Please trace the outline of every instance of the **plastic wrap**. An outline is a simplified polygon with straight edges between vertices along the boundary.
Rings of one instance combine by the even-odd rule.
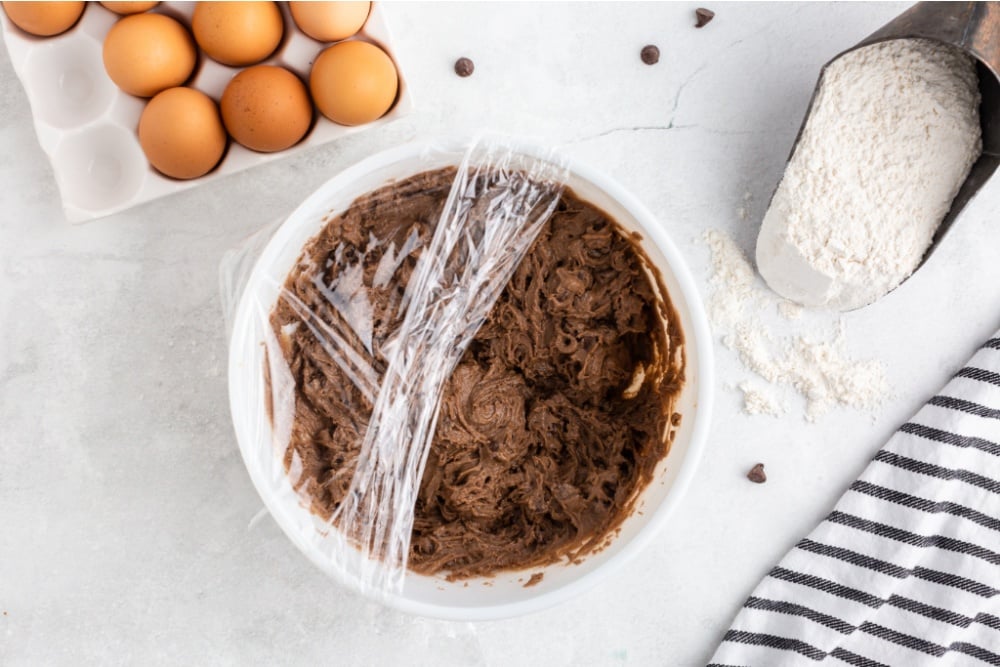
[[[263,362],[257,369],[252,360],[241,381],[257,373],[263,375],[262,392],[250,392],[246,413],[267,412],[266,418],[256,418],[257,428],[270,428],[274,460],[267,466],[272,483],[283,472],[304,505],[310,504],[308,486],[301,483],[303,461],[288,448],[296,418],[297,369],[288,368],[286,335],[303,327],[322,350],[324,363],[337,368],[336,377],[348,378],[358,396],[372,408],[347,494],[316,534],[324,554],[349,583],[370,596],[393,595],[402,591],[418,490],[435,428],[439,405],[445,383],[560,198],[566,177],[565,165],[552,155],[541,159],[521,154],[501,140],[478,141],[467,151],[457,169],[442,213],[429,240],[400,228],[402,220],[380,234],[368,229],[368,236],[309,254],[314,238],[298,248],[292,270],[298,280],[309,280],[322,302],[308,304],[286,285],[280,270],[270,269],[268,294],[243,290],[249,275],[269,260],[259,256],[278,225],[271,225],[224,259],[221,273],[223,300],[230,325],[237,307],[250,308],[256,331],[247,338],[264,340]],[[399,282],[400,271],[409,271],[405,292],[374,304],[373,288],[383,289]],[[312,229],[319,231],[346,209],[351,201],[338,201]],[[426,170],[439,166],[441,155],[426,155]],[[295,319],[275,326],[275,308]],[[232,340],[238,345],[244,332],[236,331]],[[376,210],[383,202],[371,201],[366,204]],[[315,262],[321,255],[337,261]]]

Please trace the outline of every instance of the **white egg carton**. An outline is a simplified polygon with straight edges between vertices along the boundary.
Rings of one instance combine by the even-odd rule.
[[[226,153],[215,170],[198,179],[178,180],[163,176],[148,164],[135,131],[147,100],[124,93],[107,77],[101,57],[104,37],[119,17],[95,2],[89,2],[81,19],[70,31],[51,38],[34,37],[15,27],[0,9],[3,36],[13,67],[27,92],[40,145],[50,158],[67,218],[76,223],[100,217],[314,147],[400,118],[413,109],[410,91],[391,47],[391,38],[380,4],[375,2],[365,26],[355,38],[377,43],[394,60],[399,74],[399,91],[395,105],[384,117],[372,123],[351,127],[334,124],[316,111],[310,132],[295,147],[276,153],[256,153],[231,140]],[[280,3],[286,30],[280,47],[265,63],[283,66],[298,74],[306,84],[313,60],[328,45],[309,38],[295,27],[286,3]],[[218,102],[228,81],[243,68],[224,66],[199,53],[197,68],[186,85],[199,89]],[[195,2],[162,2],[152,11],[166,14],[189,26]]]

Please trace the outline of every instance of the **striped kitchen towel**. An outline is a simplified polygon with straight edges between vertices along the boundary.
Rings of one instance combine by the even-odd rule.
[[[944,389],[894,434],[821,525],[795,546],[752,592],[712,659],[711,666],[758,666],[845,664],[859,667],[939,665],[1000,665],[1000,380],[1000,333],[986,343]]]

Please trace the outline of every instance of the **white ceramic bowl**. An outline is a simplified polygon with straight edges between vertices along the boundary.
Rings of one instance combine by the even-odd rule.
[[[620,567],[652,540],[677,505],[688,486],[705,443],[710,418],[713,374],[712,346],[708,325],[696,286],[680,253],[670,240],[662,223],[609,176],[570,160],[568,185],[581,197],[605,211],[627,230],[641,232],[644,250],[659,269],[686,336],[686,378],[677,409],[684,416],[669,454],[657,467],[654,478],[641,495],[637,509],[624,523],[610,546],[575,565],[562,563],[483,579],[454,582],[407,572],[403,593],[383,600],[402,611],[451,620],[488,620],[533,612],[577,595]],[[239,447],[251,477],[265,504],[286,534],[319,568],[356,590],[359,582],[350,574],[358,563],[338,563],[331,554],[344,547],[339,535],[307,510],[287,479],[264,405],[264,339],[271,335],[267,320],[280,288],[306,242],[322,229],[326,215],[343,211],[354,199],[388,183],[430,169],[459,164],[464,146],[443,147],[435,144],[410,144],[373,155],[329,180],[294,211],[271,238],[251,272],[234,317],[229,360],[230,401]],[[530,146],[518,146],[520,152],[541,157],[547,152]],[[524,584],[535,571],[545,575],[537,585],[526,588]]]

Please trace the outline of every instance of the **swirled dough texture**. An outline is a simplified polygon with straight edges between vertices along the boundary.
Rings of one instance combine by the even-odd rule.
[[[684,379],[683,336],[658,274],[640,249],[613,220],[567,190],[445,386],[436,429],[416,503],[408,566],[417,572],[463,578],[547,564],[565,558],[573,562],[605,545],[634,507],[636,498],[669,448],[681,416],[673,410]],[[329,518],[348,491],[372,406],[361,390],[352,383],[297,314],[301,304],[338,330],[355,332],[355,351],[369,357],[376,375],[386,370],[381,348],[401,323],[400,302],[414,266],[442,210],[456,171],[446,169],[419,174],[358,199],[308,243],[285,285],[286,290],[270,317],[296,385],[295,415],[284,466],[317,515]]]

